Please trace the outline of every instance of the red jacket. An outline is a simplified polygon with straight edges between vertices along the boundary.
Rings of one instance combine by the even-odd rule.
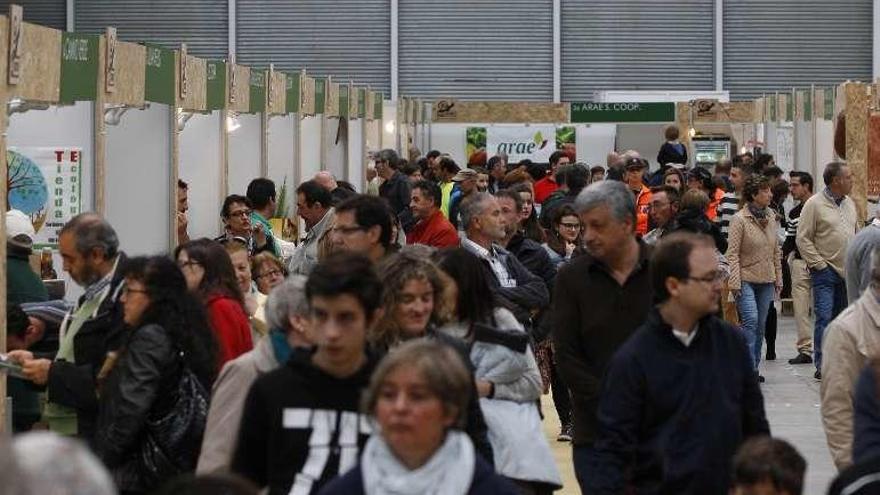
[[[559,188],[559,186],[550,174],[535,183],[534,188],[535,195],[534,200],[536,204],[541,204],[554,192]]]
[[[459,246],[459,238],[455,228],[443,215],[441,211],[437,210],[436,212],[426,219],[418,222],[407,235],[407,244],[422,244],[439,248]]]
[[[250,327],[247,315],[239,302],[225,295],[216,294],[209,297],[206,304],[209,323],[215,335],[218,346],[218,361],[221,368],[227,362],[251,350],[253,346]]]

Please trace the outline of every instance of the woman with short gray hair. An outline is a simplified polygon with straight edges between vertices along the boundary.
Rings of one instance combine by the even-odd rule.
[[[266,320],[270,328],[269,334],[259,340],[252,351],[246,353],[225,365],[215,383],[200,457],[196,473],[205,474],[228,471],[231,461],[245,400],[250,387],[258,377],[275,369],[286,363],[293,349],[312,346],[312,339],[308,317],[308,305],[305,293],[306,276],[292,275],[270,293],[265,308]]]

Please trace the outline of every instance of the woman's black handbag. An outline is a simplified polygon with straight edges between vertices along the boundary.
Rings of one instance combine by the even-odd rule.
[[[142,481],[148,486],[156,486],[177,475],[195,470],[206,424],[209,405],[209,394],[192,371],[184,363],[176,392],[176,399],[164,414],[151,415],[147,418],[143,440],[138,454]]]

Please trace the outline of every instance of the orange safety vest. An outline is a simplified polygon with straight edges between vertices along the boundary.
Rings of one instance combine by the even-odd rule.
[[[716,188],[714,198],[710,198],[710,202],[707,208],[706,213],[706,217],[711,221],[715,221],[717,217],[717,207],[719,206],[720,202],[726,192],[720,188]]]
[[[636,227],[636,232],[642,236],[646,235],[648,231],[649,221],[649,211],[652,194],[649,188],[643,185],[641,191],[639,191],[636,197],[636,218],[637,222]]]

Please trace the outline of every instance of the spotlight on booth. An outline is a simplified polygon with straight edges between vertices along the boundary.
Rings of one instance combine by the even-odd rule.
[[[123,115],[128,111],[130,107],[123,105],[110,105],[105,108],[104,113],[104,121],[106,125],[117,126],[121,121]]]
[[[385,125],[385,131],[389,134],[394,134],[395,130],[395,125],[394,121],[387,121]]]
[[[237,114],[233,113],[229,113],[231,114],[227,118],[226,125],[226,129],[228,133],[234,132],[241,127],[241,123],[239,119]]]
[[[185,111],[181,108],[177,108],[177,128],[178,132],[182,132],[184,129],[189,119],[191,119],[193,115],[193,112],[189,112]]]
[[[23,113],[29,110],[47,110],[51,106],[47,103],[27,101],[20,98],[12,98],[8,103],[7,110],[7,114],[11,115],[15,113]]]

